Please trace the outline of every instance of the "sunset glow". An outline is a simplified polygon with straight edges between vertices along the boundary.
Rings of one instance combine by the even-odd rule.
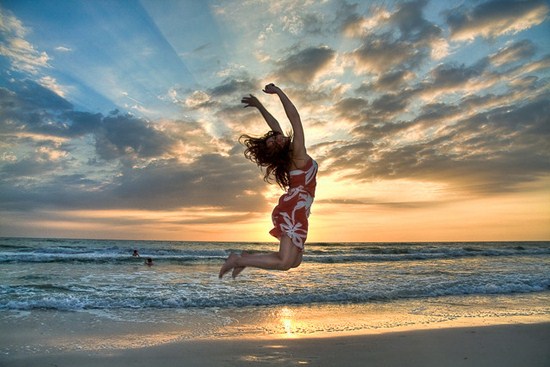
[[[550,240],[550,7],[546,1],[331,1],[72,1],[68,2],[7,0],[0,4],[0,236],[61,237],[200,241],[272,241],[270,213],[281,191],[276,185],[266,185],[258,168],[244,158],[238,139],[242,133],[261,134],[268,129],[257,111],[241,108],[240,97],[254,93],[279,120],[286,132],[290,127],[278,100],[261,92],[262,86],[273,81],[282,87],[298,107],[305,127],[308,151],[319,163],[317,198],[312,207],[309,242]]]

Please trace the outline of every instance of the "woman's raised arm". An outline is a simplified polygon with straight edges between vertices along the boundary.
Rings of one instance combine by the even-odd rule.
[[[266,86],[263,91],[269,94],[277,94],[279,97],[284,108],[286,114],[291,124],[293,131],[293,159],[298,160],[303,160],[307,159],[307,154],[305,146],[305,140],[304,131],[300,116],[295,106],[285,93],[278,87],[271,83]]]
[[[270,129],[279,133],[283,134],[283,132],[278,121],[277,121],[261,103],[256,97],[251,94],[247,97],[243,97],[240,103],[244,103],[246,105],[243,107],[254,107],[258,109],[264,118]]]

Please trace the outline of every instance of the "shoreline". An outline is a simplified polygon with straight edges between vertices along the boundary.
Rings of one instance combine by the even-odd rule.
[[[511,367],[519,366],[546,367],[550,362],[550,322],[536,323],[519,323],[514,323],[500,325],[443,327],[430,329],[399,331],[386,331],[376,334],[348,335],[336,335],[320,337],[288,338],[260,338],[252,339],[218,338],[183,340],[145,347],[104,350],[79,350],[35,353],[0,356],[0,364],[7,367],[70,366],[88,367],[95,366],[120,367],[127,366],[214,366],[316,366],[323,367],[343,365],[350,366],[382,366],[386,367],[401,366],[415,367],[458,366]]]
[[[532,294],[445,297],[359,304],[323,304],[215,309],[188,309],[57,311],[59,310],[0,311],[0,365],[8,367],[69,366],[105,366],[109,367],[142,366],[258,366],[399,366],[489,366],[509,367],[521,365],[541,367],[550,365],[550,291]]]
[[[550,291],[537,293],[502,295],[473,295],[382,301],[354,304],[325,304],[285,305],[215,308],[197,308],[179,309],[175,308],[87,310],[71,311],[41,309],[27,310],[0,310],[0,355],[22,350],[21,345],[33,345],[34,350],[56,350],[109,349],[152,346],[173,341],[220,339],[291,339],[380,334],[392,332],[460,327],[474,327],[523,323],[541,323],[550,322]]]

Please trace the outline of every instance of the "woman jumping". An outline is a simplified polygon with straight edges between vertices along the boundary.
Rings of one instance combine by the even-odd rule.
[[[278,204],[273,210],[272,219],[274,227],[269,233],[280,240],[279,251],[261,254],[231,254],[221,268],[219,274],[220,279],[233,268],[232,274],[234,278],[248,266],[260,268],[285,271],[299,266],[302,261],[302,255],[308,231],[308,219],[315,192],[316,184],[317,164],[306,152],[303,126],[298,112],[294,105],[282,90],[273,84],[268,84],[262,91],[268,94],[277,94],[283,106],[292,127],[293,132],[291,136],[285,136],[278,122],[254,96],[243,97],[241,102],[247,107],[253,107],[257,108],[267,123],[271,131],[259,138],[242,135],[240,141],[246,146],[245,157],[265,169],[264,181],[270,182],[273,178],[278,185],[286,191],[280,198]]]

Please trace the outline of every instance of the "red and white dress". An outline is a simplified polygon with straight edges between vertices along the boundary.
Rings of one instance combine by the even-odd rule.
[[[303,251],[308,231],[308,218],[310,213],[310,209],[314,199],[316,186],[316,177],[318,169],[318,164],[310,157],[304,168],[290,171],[290,186],[286,193],[281,196],[277,205],[272,212],[272,219],[274,227],[269,233],[280,240],[283,235],[287,235],[291,239],[293,244]]]

